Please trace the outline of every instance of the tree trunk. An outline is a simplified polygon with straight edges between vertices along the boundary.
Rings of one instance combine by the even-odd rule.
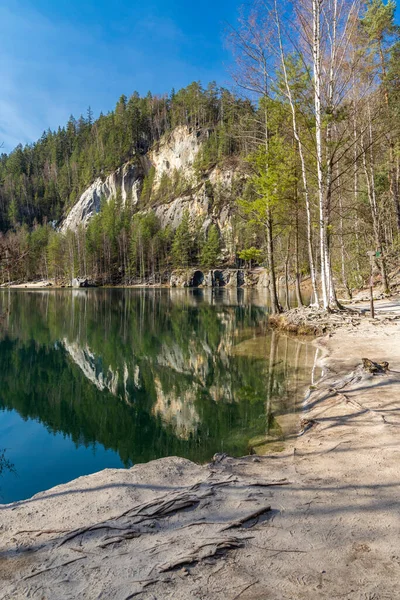
[[[322,144],[322,120],[321,97],[321,29],[320,25],[321,13],[321,0],[312,0],[313,20],[313,41],[312,45],[313,59],[314,91],[315,129],[316,150],[319,217],[321,274],[322,300],[323,308],[328,310],[329,304],[327,279],[327,249],[326,244],[327,240],[326,203],[324,190],[323,171]]]
[[[295,239],[295,289],[297,305],[299,306],[303,306],[303,301],[301,293],[300,281],[299,260],[299,238],[298,215],[298,207],[297,196],[296,199],[296,216]]]
[[[378,262],[379,267],[381,274],[383,287],[385,292],[389,292],[389,286],[386,269],[386,262],[382,255],[383,252],[381,234],[381,229],[379,215],[379,209],[377,204],[374,175],[374,165],[370,164],[368,169],[366,157],[366,152],[363,138],[361,138],[361,144],[363,152],[362,156],[364,173],[366,179],[369,203],[370,205],[373,228],[373,232],[376,251],[380,252],[382,256]],[[373,160],[372,153],[369,161]]]
[[[297,143],[301,166],[302,180],[304,190],[307,221],[307,244],[311,279],[314,297],[314,301],[318,306],[319,300],[316,278],[316,273],[313,244],[312,227],[312,223],[309,188],[307,172],[302,141],[298,129],[295,103],[293,97],[288,78],[282,39],[280,21],[277,5],[277,0],[274,3],[275,16],[278,34],[282,70],[284,77],[286,93],[291,108],[293,133]],[[298,296],[298,302],[300,306],[302,303],[300,293]]]
[[[276,284],[275,264],[274,253],[273,239],[272,230],[272,217],[270,207],[267,210],[267,255],[269,270],[269,285],[270,305],[271,313],[273,314],[281,312],[281,308],[279,303]]]
[[[391,198],[394,206],[398,228],[400,231],[400,205],[398,181],[396,174],[395,149],[395,145],[391,128],[389,126],[387,133],[389,144],[389,189]],[[388,90],[386,84],[387,71],[381,42],[379,42],[379,54],[382,70],[383,86],[385,103],[388,113],[387,117],[390,124],[390,103]]]
[[[285,260],[285,300],[286,310],[290,310],[289,289],[289,261],[290,255],[289,257],[290,247],[290,234],[288,234],[287,242],[287,246]]]

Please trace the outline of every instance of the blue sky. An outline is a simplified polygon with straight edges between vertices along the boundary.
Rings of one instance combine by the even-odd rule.
[[[70,114],[79,117],[90,104],[95,114],[112,109],[121,94],[130,95],[135,89],[144,95],[150,90],[154,93],[163,93],[186,85],[195,80],[200,80],[204,83],[214,80],[223,85],[229,82],[227,67],[231,57],[224,44],[224,32],[227,22],[235,23],[242,0],[151,0],[147,2],[135,0],[1,0],[0,6],[0,138],[7,152],[18,144],[35,141],[47,127],[56,128],[66,122]]]
[[[223,42],[227,23],[235,24],[240,6],[247,0],[77,0],[0,0],[0,139],[7,153],[18,144],[35,141],[48,127],[53,129],[65,124],[71,114],[78,117],[91,106],[95,115],[112,109],[122,93],[129,95],[136,90],[143,94],[168,92],[173,88],[178,89],[197,79],[205,84],[215,79],[220,85],[229,85],[228,67],[231,57]]]

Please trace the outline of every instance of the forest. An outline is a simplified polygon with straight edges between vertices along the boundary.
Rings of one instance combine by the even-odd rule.
[[[91,109],[77,120],[71,117],[65,127],[45,132],[39,141],[0,156],[0,284],[46,277],[65,282],[80,274],[102,284],[129,284],[143,281],[162,282],[173,269],[200,265],[206,268],[221,266],[264,265],[270,273],[269,293],[273,312],[280,310],[276,281],[281,276],[299,285],[302,278],[310,277],[314,301],[326,309],[339,306],[338,297],[349,296],[366,284],[371,270],[385,292],[389,291],[400,247],[400,29],[396,22],[394,1],[372,0],[254,0],[227,35],[234,59],[231,90],[212,83],[205,88],[198,82],[163,96],[121,96],[112,112],[95,120]],[[137,163],[150,149],[179,125],[199,133],[205,140],[195,160],[195,177],[188,181],[180,171],[154,185],[154,171],[151,167],[142,180],[139,205],[123,201],[120,195],[105,203],[86,228],[60,233],[59,223],[96,177],[104,178],[126,162]],[[226,204],[233,216],[235,253],[227,258],[218,227],[213,221],[206,230],[185,212],[178,228],[163,227],[151,207],[174,200],[185,189],[192,189],[204,182],[212,205]],[[228,194],[220,195],[207,178],[211,168],[231,166],[241,175]]]

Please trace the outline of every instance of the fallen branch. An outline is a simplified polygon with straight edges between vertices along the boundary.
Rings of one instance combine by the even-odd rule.
[[[291,482],[285,479],[273,482],[269,482],[257,481],[245,484],[248,486],[251,487],[261,487],[282,486],[289,485],[293,482]]]
[[[53,529],[50,529],[46,530],[25,530],[19,531],[14,533],[14,535],[18,535],[30,533],[37,533],[36,537],[46,534],[61,533],[65,533],[69,531],[70,530],[64,529],[59,529],[61,530]]]
[[[110,545],[118,543],[120,543],[129,539],[139,538],[142,535],[136,531],[128,531],[123,535],[119,537],[106,538],[106,540],[102,543],[97,546],[103,549]]]
[[[347,396],[341,392],[334,388],[330,388],[330,391],[334,392],[338,396],[342,398],[348,404],[350,404],[359,410],[360,410],[360,414],[369,413],[374,416],[380,418],[384,424],[389,424],[384,415],[373,409],[364,406],[355,400]]]
[[[281,549],[271,548],[260,546],[250,543],[250,546],[267,551],[269,551],[279,553],[306,553],[308,552],[304,550],[292,549]]]

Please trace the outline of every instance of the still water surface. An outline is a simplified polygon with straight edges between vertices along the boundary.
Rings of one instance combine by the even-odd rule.
[[[0,449],[6,449],[6,458],[14,464],[14,472],[5,471],[0,478],[0,503],[23,499],[50,487],[108,467],[124,467],[170,455],[178,455],[200,462],[208,461],[217,451],[237,455],[263,450],[266,444],[281,439],[292,426],[294,413],[300,409],[305,387],[315,375],[316,350],[311,345],[276,334],[268,329],[266,299],[262,293],[243,290],[141,290],[94,289],[90,290],[0,291]]]

